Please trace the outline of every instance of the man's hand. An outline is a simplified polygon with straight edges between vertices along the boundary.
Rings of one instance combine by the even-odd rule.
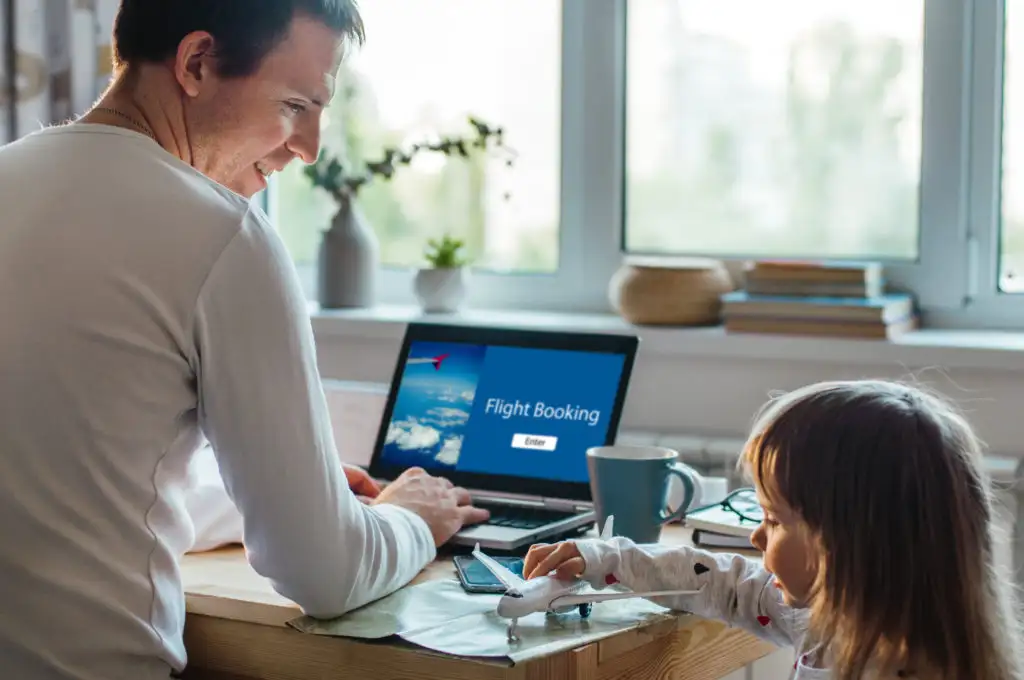
[[[407,470],[388,486],[373,500],[372,504],[388,503],[406,508],[423,518],[431,530],[436,546],[440,546],[446,542],[465,525],[485,521],[489,516],[489,511],[472,506],[469,492],[453,485],[449,480],[429,475],[420,467]]]
[[[380,486],[370,477],[368,473],[361,468],[347,464],[343,464],[343,469],[345,473],[349,487],[361,502],[368,504],[374,499],[378,497],[381,492]]]

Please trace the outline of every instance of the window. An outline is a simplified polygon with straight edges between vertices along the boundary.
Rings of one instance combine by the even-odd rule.
[[[1024,38],[1024,13],[1018,3],[1007,2],[1005,7],[1003,112],[1002,119],[1002,172],[1001,215],[1002,225],[999,281],[1001,291],[1008,293],[1024,293],[1024,172],[1024,137],[1020,119],[1024,105],[1024,75],[1021,70],[1019,42]]]
[[[383,266],[407,269],[420,264],[427,239],[449,232],[466,240],[469,254],[480,269],[516,274],[551,274],[559,266],[561,55],[562,16],[560,4],[551,0],[376,0],[360,4],[368,37],[365,46],[346,59],[339,76],[337,93],[324,117],[323,146],[358,165],[380,158],[383,148],[436,140],[445,135],[468,135],[470,114],[504,130],[504,142],[516,153],[513,167],[507,167],[506,156],[474,154],[471,159],[450,159],[439,153],[423,152],[388,181],[377,179],[359,194],[358,205],[380,240]],[[313,276],[321,230],[327,227],[336,208],[328,195],[310,186],[300,163],[293,163],[276,181],[275,220],[313,296]]]
[[[922,1],[852,0],[846,2],[741,0],[723,4],[696,0],[647,0],[628,4],[626,249],[635,252],[729,256],[915,260],[918,255],[918,202],[920,158],[924,11]]]
[[[513,169],[425,158],[392,183],[377,183],[359,199],[383,241],[386,301],[411,302],[411,272],[426,238],[448,229],[468,236],[478,262],[470,288],[470,306],[607,312],[609,281],[626,254],[707,256],[735,260],[762,257],[882,260],[892,287],[913,290],[930,325],[1024,327],[1024,297],[1007,293],[1024,292],[1024,128],[1024,80],[1013,41],[1024,36],[1024,10],[1005,0],[799,0],[711,2],[690,0],[381,0],[364,4],[369,43],[346,65],[342,83],[356,87],[350,98],[340,92],[329,112],[324,144],[362,156],[396,140],[406,142],[458,129],[469,112],[502,127],[519,157]],[[279,178],[275,217],[299,263],[311,270],[319,235],[333,209],[327,198],[310,188],[296,166]]]

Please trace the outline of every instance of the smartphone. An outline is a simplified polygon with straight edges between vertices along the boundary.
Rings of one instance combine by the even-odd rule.
[[[454,564],[460,582],[465,592],[476,593],[505,594],[506,590],[505,586],[493,576],[488,569],[471,555],[455,555]],[[494,556],[494,560],[518,576],[522,577],[523,558],[508,556]]]

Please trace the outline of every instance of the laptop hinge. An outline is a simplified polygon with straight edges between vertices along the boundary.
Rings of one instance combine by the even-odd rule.
[[[520,505],[526,507],[541,507],[560,512],[585,512],[593,510],[592,502],[554,498],[544,498],[519,494],[507,493],[469,489],[471,495],[474,499],[483,501],[492,500],[498,500],[511,505]]]
[[[593,509],[593,505],[587,502],[553,498],[543,498],[542,501],[545,508],[556,511],[565,512],[573,512],[588,511]]]

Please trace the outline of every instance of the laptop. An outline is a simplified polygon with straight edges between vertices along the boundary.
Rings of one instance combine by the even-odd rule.
[[[416,465],[469,490],[474,504],[492,513],[487,523],[464,527],[449,543],[513,552],[545,540],[553,540],[589,529],[595,521],[586,460],[587,448],[614,443],[639,341],[634,335],[542,331],[441,324],[410,323],[402,343],[368,472],[384,485]]]

